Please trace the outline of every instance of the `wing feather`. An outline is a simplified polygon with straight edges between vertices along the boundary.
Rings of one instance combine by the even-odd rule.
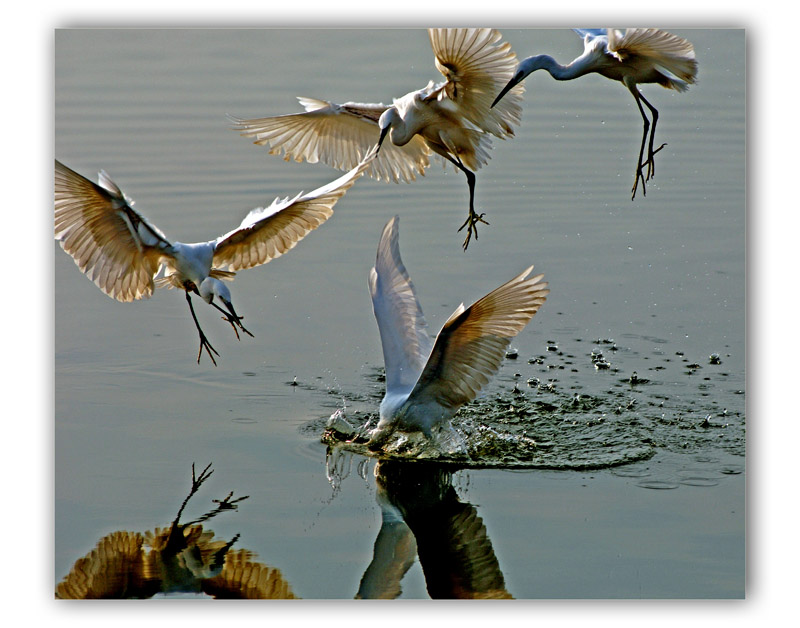
[[[410,390],[416,382],[431,351],[433,342],[427,332],[427,325],[413,284],[400,256],[399,247],[399,217],[395,216],[385,225],[380,241],[375,266],[370,270],[369,283],[374,312],[379,328],[385,364],[387,393],[399,390]]]
[[[518,125],[521,120],[524,87],[521,83],[513,88],[503,100],[491,108],[494,98],[513,77],[517,66],[517,59],[508,42],[499,43],[502,35],[496,30],[486,28],[448,29],[428,29],[437,68],[447,79],[442,89],[441,99],[445,95],[457,106],[459,115],[464,117],[484,131],[503,138],[514,134],[511,124]]]
[[[542,274],[526,279],[532,270],[532,266],[519,275],[482,298],[468,308],[460,306],[446,322],[435,340],[434,347],[421,375],[409,398],[409,402],[425,404],[434,402],[444,407],[454,409],[474,399],[499,368],[511,339],[525,327],[544,302],[549,291]]]
[[[292,590],[290,585],[279,570],[263,563],[257,562],[249,550],[228,551],[225,557],[224,566],[220,574],[212,578],[201,580],[200,585],[203,592],[217,599],[292,599],[296,597]]]
[[[635,55],[648,58],[654,65],[660,66],[665,70],[668,79],[676,78],[677,82],[671,79],[669,87],[682,91],[690,84],[695,84],[698,66],[693,46],[689,41],[661,29],[649,28],[632,28],[626,30],[623,34],[614,29],[608,29],[608,50],[623,60],[627,57]]]
[[[250,268],[266,263],[290,250],[309,233],[329,219],[333,213],[333,207],[368,167],[376,155],[373,149],[357,166],[341,177],[307,194],[299,194],[293,198],[277,199],[269,207],[254,209],[247,215],[238,228],[217,239],[213,260],[214,267],[232,271]]]
[[[380,133],[378,122],[380,116],[388,107],[382,104],[345,103],[341,105],[324,101],[300,97],[300,101],[305,107],[307,112],[252,119],[241,119],[230,117],[234,124],[233,128],[245,137],[255,138],[254,144],[269,145],[271,154],[284,154],[286,160],[321,162],[340,170],[349,170],[357,166],[372,147],[377,143]],[[416,137],[403,147],[388,142],[382,147],[379,155],[369,166],[367,173],[371,178],[393,182],[414,180],[418,174],[422,176],[429,165],[430,150],[420,138]]]
[[[153,279],[160,267],[163,258],[170,257],[171,245],[163,234],[133,209],[132,204],[105,173],[100,174],[100,185],[95,184],[56,160],[55,165],[55,237],[81,270],[91,280],[107,295],[120,301],[126,302],[151,296],[154,289]]]

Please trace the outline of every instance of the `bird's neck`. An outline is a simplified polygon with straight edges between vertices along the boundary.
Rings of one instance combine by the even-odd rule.
[[[559,63],[552,57],[548,55],[539,55],[525,59],[525,71],[529,74],[537,70],[543,69],[549,72],[552,77],[557,80],[570,80],[585,75],[591,71],[587,65],[579,62],[580,58],[566,66]]]
[[[418,130],[417,128],[409,126],[396,106],[392,106],[381,117],[379,123],[383,130],[381,135],[382,139],[388,133],[392,143],[398,146],[403,146],[411,140]]]

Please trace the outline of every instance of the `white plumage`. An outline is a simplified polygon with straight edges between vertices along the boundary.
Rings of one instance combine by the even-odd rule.
[[[655,175],[654,157],[666,144],[654,150],[654,141],[658,112],[641,94],[637,85],[644,83],[657,83],[667,88],[682,92],[695,82],[698,66],[692,44],[686,40],[663,30],[651,28],[632,28],[622,32],[616,29],[574,29],[584,40],[584,53],[565,66],[558,63],[548,55],[537,55],[529,57],[519,63],[513,77],[494,100],[493,107],[502,102],[505,94],[514,88],[531,73],[544,68],[557,80],[570,80],[592,73],[598,73],[607,78],[622,82],[634,97],[643,121],[643,133],[635,171],[635,177],[631,198],[634,199],[640,180],[646,196],[646,183]],[[647,161],[642,162],[649,128],[650,132]],[[652,128],[642,106],[643,101],[652,114]],[[647,165],[647,175],[642,171]]]
[[[510,96],[494,109],[490,107],[493,96],[512,78],[517,60],[508,43],[500,43],[501,34],[493,29],[428,29],[437,68],[447,80],[436,84],[431,80],[425,87],[395,99],[392,105],[348,102],[340,104],[308,98],[298,98],[306,112],[254,119],[231,118],[243,136],[255,138],[255,144],[268,145],[272,154],[284,153],[286,160],[322,162],[339,169],[351,169],[377,141],[381,148],[378,156],[366,171],[371,177],[389,182],[412,181],[428,167],[431,154],[438,154],[466,174],[469,188],[469,217],[461,228],[469,226],[463,246],[466,250],[473,233],[477,239],[477,223],[483,221],[474,209],[475,171],[489,161],[490,134],[503,139],[514,135],[512,125],[520,123],[522,86],[513,89]],[[383,141],[387,134],[392,141],[384,145]]]
[[[238,336],[238,329],[250,335],[233,308],[229,288],[219,280],[231,280],[237,271],[264,264],[288,251],[331,216],[335,205],[367,167],[376,154],[372,151],[348,173],[332,182],[309,193],[275,200],[269,207],[253,209],[237,228],[222,236],[206,242],[186,243],[171,240],[133,208],[133,203],[104,171],[99,174],[99,186],[55,160],[55,237],[81,270],[107,295],[119,301],[126,302],[150,297],[156,287],[182,288],[201,340],[198,363],[204,348],[215,365],[214,354],[218,354],[208,341],[195,316],[190,293],[194,293],[221,311]],[[163,267],[163,276],[156,277]]]
[[[386,392],[380,407],[380,422],[370,438],[370,446],[377,449],[396,428],[405,431],[421,431],[430,436],[432,427],[450,419],[462,405],[473,400],[499,368],[511,339],[523,329],[542,305],[549,292],[541,274],[528,278],[533,266],[466,308],[462,303],[448,319],[434,340],[427,334],[427,326],[413,285],[400,257],[398,216],[385,225],[379,244],[376,262],[368,278],[374,313],[379,327],[386,372]]]

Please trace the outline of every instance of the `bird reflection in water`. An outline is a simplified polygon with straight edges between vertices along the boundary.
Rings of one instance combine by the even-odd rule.
[[[224,500],[215,500],[216,508],[191,522],[180,524],[180,518],[188,502],[213,472],[210,463],[198,476],[192,464],[192,486],[170,527],[144,532],[117,531],[103,537],[89,554],[77,560],[70,572],[56,588],[55,597],[63,599],[112,599],[149,598],[159,593],[203,593],[216,598],[257,599],[287,599],[296,597],[279,570],[253,560],[255,555],[247,550],[231,550],[239,535],[229,541],[215,540],[212,531],[203,529],[200,524],[225,511],[235,510],[248,496],[233,498],[233,491]]]
[[[460,500],[452,483],[452,471],[438,465],[418,462],[380,461],[376,466],[377,500],[382,510],[382,524],[374,545],[373,559],[363,575],[356,598],[397,598],[401,592],[401,580],[413,564],[416,553],[423,571],[429,596],[436,599],[511,599],[485,526],[474,505]]]

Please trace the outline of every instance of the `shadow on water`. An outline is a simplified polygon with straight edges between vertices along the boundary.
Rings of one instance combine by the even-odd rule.
[[[216,508],[187,523],[181,524],[180,518],[188,502],[213,472],[210,464],[197,476],[192,464],[192,487],[170,526],[145,532],[116,531],[101,538],[90,553],[76,561],[69,573],[56,587],[55,596],[61,599],[137,599],[150,598],[158,594],[195,593],[217,598],[244,599],[283,599],[296,598],[289,585],[278,570],[255,560],[255,555],[246,549],[232,550],[238,534],[229,541],[215,539],[212,531],[204,529],[200,524],[224,512],[235,510],[248,496],[233,498],[233,491],[221,500],[214,500]]]

